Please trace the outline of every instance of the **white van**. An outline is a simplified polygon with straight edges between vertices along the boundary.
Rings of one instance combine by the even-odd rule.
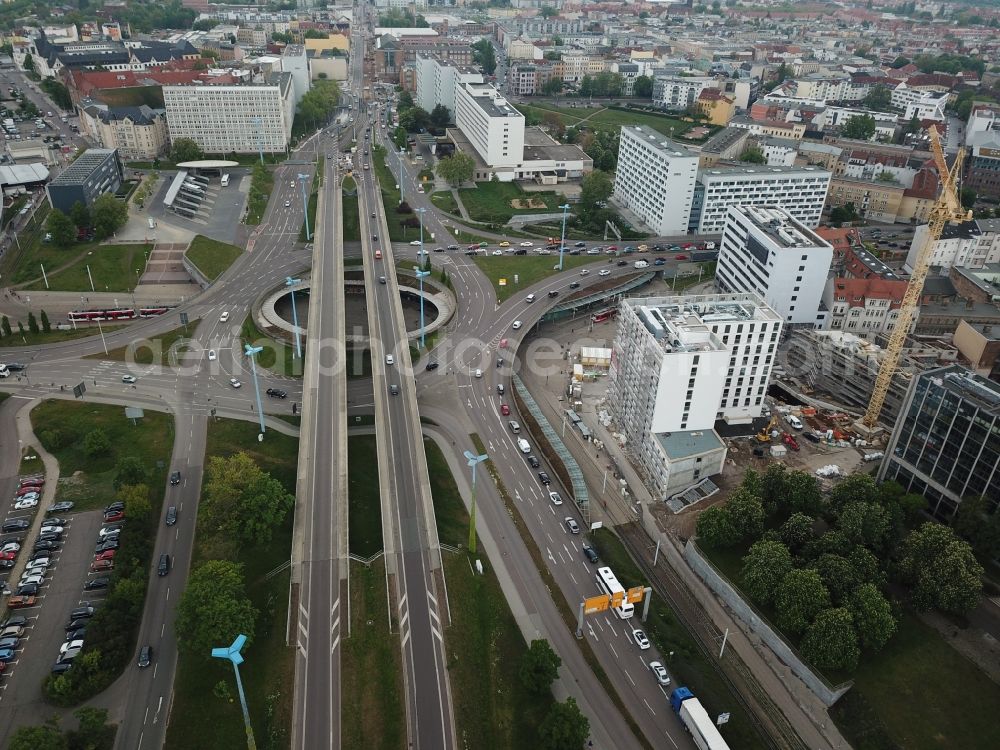
[[[520,426],[518,422],[512,420],[508,423],[510,429],[512,433],[516,435],[520,433]]]
[[[644,260],[639,260],[634,263],[634,268],[639,269],[643,269],[648,267],[649,263]]]
[[[526,439],[519,438],[517,442],[518,447],[520,451],[524,454],[528,454],[532,451],[530,445]]]
[[[796,430],[803,430],[803,424],[799,418],[792,414],[786,414],[785,417],[786,422]]]

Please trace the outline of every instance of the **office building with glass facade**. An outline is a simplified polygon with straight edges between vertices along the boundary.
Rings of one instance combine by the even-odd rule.
[[[1000,500],[1000,384],[982,377],[960,366],[949,366],[921,373],[912,383],[878,475],[879,480],[896,480],[910,492],[924,495],[934,516],[946,522],[952,518],[963,498],[985,495],[994,510]]]

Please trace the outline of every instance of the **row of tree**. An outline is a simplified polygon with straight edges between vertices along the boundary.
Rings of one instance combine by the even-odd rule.
[[[889,580],[906,590],[908,603],[920,611],[932,609],[963,616],[980,602],[982,569],[969,546],[948,527],[932,522],[921,522],[927,503],[922,496],[907,493],[894,481],[877,485],[868,474],[855,475],[838,484],[825,498],[815,477],[773,464],[763,475],[749,470],[743,482],[725,504],[703,511],[696,524],[700,542],[710,549],[749,545],[739,576],[744,591],[753,601],[773,612],[777,625],[799,640],[801,653],[819,668],[854,670],[863,650],[874,654],[886,644],[897,629],[897,607],[886,595]]]
[[[40,332],[49,333],[51,330],[51,324],[46,312],[41,309],[39,318],[36,318],[33,312],[29,310],[27,321],[27,331],[34,335]],[[0,319],[0,334],[4,338],[14,335],[8,315],[3,315]],[[26,331],[24,325],[21,321],[17,321],[18,330],[17,335],[21,337],[25,336]]]
[[[19,728],[10,735],[7,746],[8,750],[112,750],[116,733],[116,726],[108,723],[108,709],[88,707],[81,707],[72,713],[78,724],[75,729],[62,730],[57,719],[53,718],[41,725],[23,726]]]
[[[51,236],[52,243],[59,247],[69,247],[77,238],[78,232],[92,229],[97,240],[103,240],[115,234],[128,221],[128,208],[126,203],[108,192],[96,198],[90,208],[78,201],[74,203],[68,216],[59,209],[53,207],[46,220],[46,230]]]

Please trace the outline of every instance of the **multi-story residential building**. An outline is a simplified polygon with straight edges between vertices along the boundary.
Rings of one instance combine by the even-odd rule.
[[[829,329],[842,330],[873,341],[878,334],[889,333],[894,329],[908,282],[899,279],[891,280],[877,277],[863,278],[850,278],[843,277],[830,279],[823,294],[824,305],[828,311]]]
[[[525,137],[525,118],[492,85],[468,82],[456,86],[455,101],[455,123],[488,167],[511,167],[519,165],[523,161]]]
[[[69,215],[74,204],[78,202],[89,207],[97,198],[106,193],[114,193],[120,188],[124,180],[124,169],[116,149],[90,148],[85,151],[45,187],[51,207]]]
[[[799,152],[800,142],[782,138],[765,137],[759,140],[758,145],[764,154],[767,166],[794,166]]]
[[[621,76],[622,85],[621,96],[630,97],[634,95],[635,80],[641,75],[639,64],[632,62],[625,62],[617,61],[610,64],[610,71]]]
[[[728,126],[749,130],[753,135],[767,137],[775,137],[794,140],[801,140],[806,133],[806,125],[802,122],[792,122],[769,120],[754,120],[741,116],[735,116],[729,121]]]
[[[294,90],[291,74],[284,72],[258,77],[239,84],[163,86],[163,94],[171,139],[191,138],[206,152],[214,154],[267,152],[276,153],[286,151],[290,139],[294,112]]]
[[[414,64],[418,54],[427,55],[439,55],[455,65],[469,67],[472,63],[472,49],[468,40],[445,38],[430,35],[402,36],[386,33],[376,38],[374,52],[374,64],[375,76],[383,81],[398,82],[401,71],[406,64]]]
[[[827,312],[822,300],[833,257],[832,246],[782,209],[775,206],[730,205],[721,239],[715,284],[724,292],[754,292],[779,314],[788,327],[826,328]]]
[[[901,184],[876,180],[855,178],[844,176],[837,176],[832,179],[827,200],[827,208],[832,208],[852,203],[860,216],[868,220],[889,223],[895,222],[900,210],[906,188]]]
[[[630,210],[658,236],[685,234],[691,212],[699,159],[698,154],[671,140],[646,125],[632,127],[626,126],[621,129],[618,162],[613,197],[618,204]]]
[[[929,120],[940,122],[945,122],[945,107],[949,98],[948,92],[943,93],[927,92],[920,99],[907,103],[903,118],[908,121],[914,118],[921,121]]]
[[[823,101],[841,101],[847,98],[846,93],[850,85],[850,77],[845,74],[827,75],[811,74],[794,80],[794,96],[799,98]]]
[[[458,66],[451,63],[445,58],[437,55],[418,55],[416,62],[416,103],[428,113],[432,112],[436,105],[441,104],[447,107],[453,119],[455,112],[455,91],[458,86],[465,83],[483,83],[482,73],[470,67]]]
[[[699,169],[706,169],[714,166],[721,161],[735,161],[750,144],[751,133],[745,129],[726,127],[709,138],[700,148]]]
[[[79,109],[81,131],[105,149],[116,149],[123,160],[153,161],[166,152],[169,142],[165,110],[153,109],[144,105],[137,107],[108,107],[101,105],[90,105]]]
[[[524,96],[530,96],[544,93],[546,83],[555,78],[561,79],[561,63],[557,61],[538,61],[531,63],[524,63],[512,65],[508,72],[508,92],[513,95]]]
[[[561,58],[562,66],[562,78],[565,83],[579,83],[585,76],[595,76],[609,69],[609,61],[599,56],[575,51],[562,54]]]
[[[955,266],[977,269],[1000,262],[1000,219],[968,220],[957,224],[946,224],[939,239],[934,242],[930,258],[930,265],[945,270]],[[912,271],[920,250],[926,241],[929,229],[927,225],[921,225],[916,228],[904,266],[905,270]]]
[[[656,106],[668,109],[683,110],[693,106],[704,89],[715,86],[715,78],[700,76],[664,76],[658,75],[654,79],[652,102]]]
[[[953,518],[963,499],[974,496],[987,497],[990,511],[995,511],[1000,499],[1000,384],[982,377],[960,366],[954,365],[925,372],[914,379],[891,438],[878,474],[879,481],[892,480],[899,482],[906,490],[926,497],[934,517],[947,521]]]
[[[721,471],[727,450],[713,427],[718,418],[733,423],[746,423],[760,416],[782,325],[779,316],[752,293],[628,299],[621,304],[609,378],[608,402],[633,458],[655,497],[664,499],[684,488]]]
[[[734,205],[779,206],[808,228],[815,228],[820,222],[822,209],[830,184],[831,175],[829,171],[814,167],[776,167],[755,165],[725,166],[720,165],[699,172],[688,226],[690,231],[700,234],[720,234],[725,224],[728,207]]]
[[[731,120],[735,113],[735,99],[714,88],[705,88],[699,94],[695,103],[698,109],[707,119],[710,124],[724,126]]]

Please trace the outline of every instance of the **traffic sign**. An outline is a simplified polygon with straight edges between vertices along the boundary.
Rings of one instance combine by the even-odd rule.
[[[639,586],[630,588],[627,593],[627,601],[633,604],[643,601],[644,587]]]
[[[610,597],[606,595],[598,595],[600,596],[589,597],[584,600],[584,610],[585,614],[593,614],[605,611],[609,608]]]
[[[502,287],[507,285],[507,279],[505,278],[500,278],[498,281],[498,285]]]

